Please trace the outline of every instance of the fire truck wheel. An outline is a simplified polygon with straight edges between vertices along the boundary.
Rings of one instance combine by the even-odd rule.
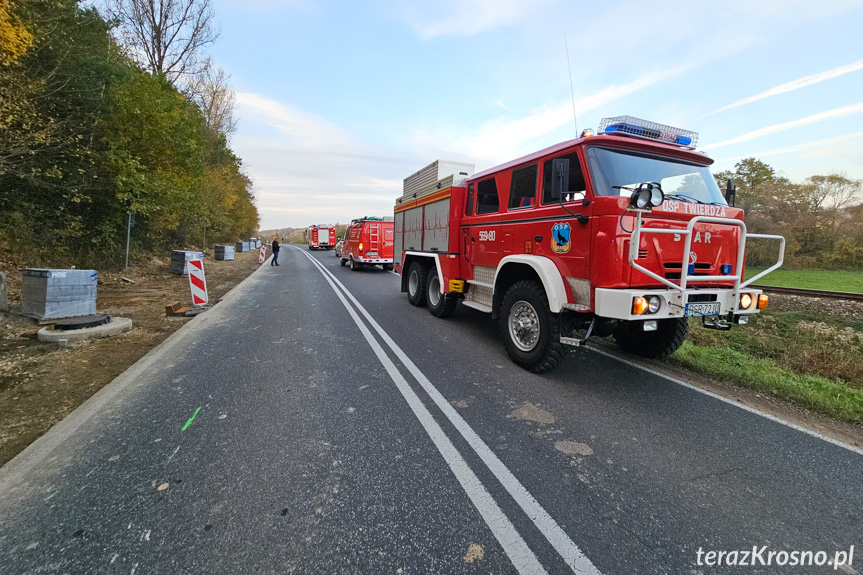
[[[415,306],[423,306],[426,302],[426,284],[427,270],[419,262],[415,262],[410,265],[408,276],[408,298],[410,303]]]
[[[431,314],[442,319],[451,316],[456,307],[458,300],[453,297],[449,297],[442,293],[441,284],[436,267],[432,268],[429,273],[427,284],[427,306]]]
[[[549,312],[549,304],[543,286],[538,282],[531,280],[523,280],[513,284],[506,293],[503,299],[500,316],[500,326],[506,349],[512,360],[520,366],[534,373],[546,372],[556,367],[565,356],[565,347],[560,341],[560,315]]]
[[[351,271],[357,271],[363,267],[363,263],[356,262],[351,256],[350,261],[350,267]]]
[[[341,266],[345,266],[347,262],[347,259],[345,258],[341,258],[340,260],[340,264]]]
[[[688,322],[686,318],[671,318],[658,321],[657,330],[649,332],[643,331],[641,322],[622,322],[614,336],[619,346],[626,351],[646,358],[663,358],[675,352],[682,344],[688,334]]]

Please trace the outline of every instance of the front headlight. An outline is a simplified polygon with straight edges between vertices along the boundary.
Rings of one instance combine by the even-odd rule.
[[[749,309],[753,303],[752,295],[748,293],[743,293],[740,297],[740,309]]]
[[[659,296],[655,295],[648,297],[648,313],[653,314],[659,311],[661,307],[661,300]]]

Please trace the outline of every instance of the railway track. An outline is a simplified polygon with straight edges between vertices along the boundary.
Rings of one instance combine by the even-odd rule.
[[[751,287],[763,290],[763,292],[790,295],[795,295],[809,297],[818,297],[835,299],[858,301],[863,301],[863,293],[858,293],[840,292],[820,290],[793,288],[758,285],[752,285]]]

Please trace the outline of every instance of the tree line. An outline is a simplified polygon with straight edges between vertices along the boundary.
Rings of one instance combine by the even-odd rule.
[[[109,265],[122,263],[127,233],[128,212],[135,214],[131,234],[133,254],[142,255],[163,249],[209,245],[255,234],[259,220],[250,180],[239,157],[230,149],[228,138],[235,128],[232,93],[225,73],[212,65],[201,50],[215,39],[208,0],[117,0],[99,10],[72,0],[0,0],[0,249],[26,255],[28,265]]]
[[[863,206],[860,202],[863,181],[850,179],[841,174],[809,176],[803,183],[795,183],[777,174],[774,168],[756,158],[747,158],[738,162],[734,169],[715,173],[715,177],[721,189],[725,189],[730,178],[736,186],[736,206],[744,209],[748,232],[784,235],[786,239],[786,266],[794,268],[859,269],[863,266]],[[776,261],[776,245],[763,240],[753,240],[747,247],[747,265],[766,266]]]

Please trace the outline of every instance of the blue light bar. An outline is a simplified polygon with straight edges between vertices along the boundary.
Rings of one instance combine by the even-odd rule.
[[[604,118],[599,125],[598,133],[634,136],[690,148],[694,148],[698,138],[698,133],[648,121],[630,116],[618,116],[610,118]]]

